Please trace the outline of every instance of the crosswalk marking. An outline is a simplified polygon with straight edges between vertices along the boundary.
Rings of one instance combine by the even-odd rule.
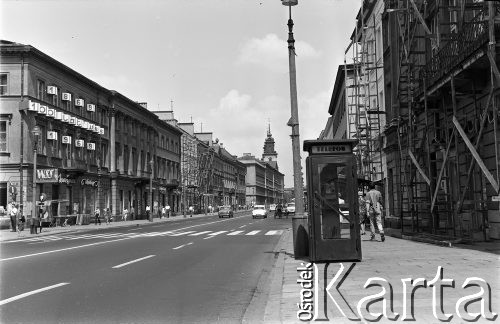
[[[264,234],[267,235],[281,235],[283,232],[283,230],[273,230],[269,231],[266,233]]]
[[[197,236],[205,234],[212,232],[213,231],[204,231],[200,232],[191,234],[188,235],[190,236]]]
[[[185,231],[187,232],[182,232],[173,234],[170,236],[180,236],[196,232],[197,231]]]
[[[226,234],[229,236],[234,235],[238,235],[244,231],[236,231]]]
[[[32,242],[32,244],[63,240],[75,240],[82,239],[80,240],[102,239],[125,238],[151,237],[178,236],[207,236],[203,239],[209,239],[219,235],[233,236],[242,235],[246,236],[265,235],[269,236],[274,235],[281,235],[285,230],[268,230],[267,232],[260,230],[253,230],[246,232],[243,230],[233,230],[224,230],[215,232],[209,231],[189,231],[177,232],[174,230],[165,231],[139,232],[113,233],[89,234],[77,234],[57,235],[57,234],[27,238],[6,242],[4,243],[25,242]]]

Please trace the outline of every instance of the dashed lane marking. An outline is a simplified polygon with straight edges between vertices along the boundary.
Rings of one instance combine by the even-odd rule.
[[[111,268],[117,269],[133,263],[134,263],[147,259],[154,257],[156,255],[151,255],[144,257],[127,262],[119,265],[114,266]]]
[[[35,290],[28,292],[0,301],[0,305],[3,305],[20,299],[39,293],[49,290],[53,289],[66,285],[70,284],[66,282],[62,282],[64,283],[61,283],[46,287]]]
[[[252,231],[246,234],[247,235],[255,235],[259,233],[261,231],[259,230],[256,230]]]
[[[193,244],[193,242],[189,242],[189,243],[181,245],[177,247],[171,249],[176,250],[182,248],[189,245]]]

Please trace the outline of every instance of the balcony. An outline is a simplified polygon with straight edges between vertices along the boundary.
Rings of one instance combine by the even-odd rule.
[[[82,173],[87,171],[87,167],[85,161],[80,160],[66,159],[65,159],[63,164],[64,164],[65,169],[69,172],[82,172]]]
[[[454,69],[469,59],[475,60],[474,55],[481,48],[488,44],[489,39],[488,10],[484,9],[470,21],[464,23],[462,30],[458,34],[453,34],[446,44],[433,56],[422,70],[422,74],[426,79],[426,83],[427,87],[432,86],[442,78],[446,76]],[[495,24],[497,33],[500,31],[498,24]],[[423,88],[419,91],[416,93],[421,93]],[[497,5],[497,11],[500,6]]]
[[[168,179],[165,181],[165,185],[168,187],[177,187],[179,186],[179,182],[178,179]]]

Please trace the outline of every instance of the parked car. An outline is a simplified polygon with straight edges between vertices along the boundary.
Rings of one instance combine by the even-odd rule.
[[[263,218],[267,218],[267,211],[265,207],[265,205],[256,205],[253,207],[252,214],[252,218],[262,217]]]
[[[234,217],[233,210],[231,206],[221,206],[219,209],[218,214],[219,218],[226,217],[226,216],[230,218],[233,217]]]
[[[293,213],[294,215],[295,213],[295,203],[288,203],[285,208],[285,215],[288,216],[288,215]]]

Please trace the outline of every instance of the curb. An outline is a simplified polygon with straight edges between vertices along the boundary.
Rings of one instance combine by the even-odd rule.
[[[289,242],[292,231],[288,229],[281,238],[273,252],[278,255],[277,259],[270,276],[271,279],[269,295],[268,301],[264,310],[264,323],[281,323],[282,313],[282,293],[284,273],[285,258],[286,246]]]

